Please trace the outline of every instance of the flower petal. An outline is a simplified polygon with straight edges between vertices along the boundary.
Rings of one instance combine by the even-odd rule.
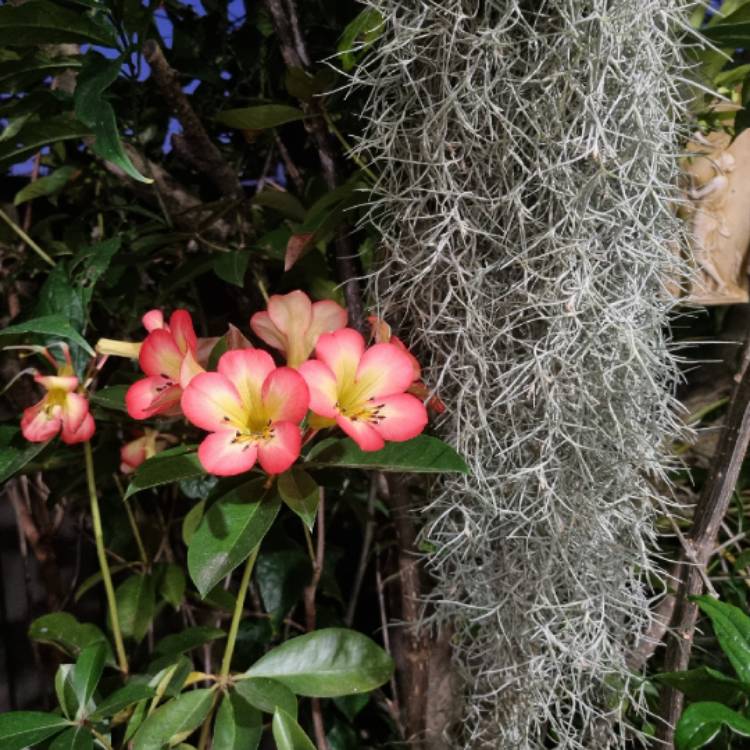
[[[236,389],[242,401],[244,411],[248,414],[259,414],[262,409],[262,401],[261,396],[263,384],[268,376],[276,367],[271,355],[260,349],[242,349],[225,352],[219,360],[217,369]]]
[[[427,410],[420,400],[410,394],[399,394],[380,398],[376,402],[382,406],[380,410],[381,420],[372,426],[385,440],[398,442],[411,439],[422,433],[428,421]]]
[[[272,371],[264,382],[262,390],[262,398],[264,417],[275,422],[287,421],[294,423],[300,423],[308,411],[310,399],[309,389],[303,377],[294,369],[287,367],[281,367]]]
[[[93,435],[95,431],[95,423],[91,414],[88,412],[76,431],[72,431],[66,428],[65,423],[63,423],[62,436],[62,440],[67,444],[74,444],[84,442],[90,439]]]
[[[129,442],[123,446],[120,451],[121,464],[120,469],[123,473],[130,473],[142,463],[146,458],[146,447],[147,437],[143,436]]]
[[[184,354],[188,351],[195,349],[197,344],[197,338],[195,333],[191,316],[187,310],[180,309],[173,312],[170,318],[169,329],[180,351]]]
[[[324,333],[334,332],[343,328],[346,326],[348,318],[347,310],[342,307],[332,300],[323,300],[312,304],[312,311],[311,322],[305,334],[305,343],[309,353],[314,349],[320,335]]]
[[[200,364],[199,364],[194,355],[192,350],[189,350],[184,357],[180,369],[180,385],[184,390],[196,375],[206,371]]]
[[[403,393],[411,384],[414,378],[414,371],[410,357],[405,351],[390,343],[376,344],[368,349],[362,357],[356,372],[355,387],[347,397],[354,401],[394,394]]]
[[[340,387],[353,382],[360,360],[363,355],[365,347],[364,339],[355,329],[345,328],[334,332],[320,335],[316,347],[316,357],[327,365],[334,375]]]
[[[174,413],[175,408],[179,409],[180,397],[182,393],[182,389],[171,381],[158,376],[152,376],[136,381],[128,390],[125,397],[125,402],[128,413],[133,419],[146,419],[158,414]]]
[[[338,413],[337,403],[338,397],[337,383],[334,375],[326,364],[317,360],[309,360],[302,364],[299,370],[309,389],[310,402],[309,407],[314,413],[326,418],[334,418]]]
[[[164,328],[164,316],[162,311],[158,309],[153,309],[144,314],[141,319],[144,327],[150,332],[159,329]]]
[[[262,442],[258,445],[258,457],[260,465],[268,474],[280,474],[287,470],[299,457],[301,449],[301,432],[298,425],[284,420],[273,424],[273,437],[269,440]]]
[[[54,375],[50,376],[34,375],[35,382],[41,385],[47,390],[58,389],[67,392],[73,392],[78,386],[78,378],[74,376],[64,376]]]
[[[258,453],[257,447],[254,443],[246,442],[235,442],[235,430],[222,430],[208,435],[199,446],[198,457],[203,467],[207,472],[220,476],[233,476],[247,471],[255,465]]]
[[[301,337],[310,325],[312,318],[312,305],[308,296],[299,289],[285,295],[271,295],[268,304],[268,313],[274,325],[284,334],[288,337],[298,331]]]
[[[230,426],[245,427],[247,412],[234,385],[222,373],[207,372],[195,376],[183,393],[181,401],[182,410],[189,421],[200,428],[214,432],[225,430]]]
[[[256,336],[269,345],[281,351],[286,351],[286,337],[275,325],[271,319],[267,311],[263,311],[254,314],[250,320],[250,326]]]
[[[59,416],[55,416],[46,412],[45,407],[45,398],[43,400],[23,411],[21,422],[21,431],[25,439],[34,442],[45,442],[49,440],[57,434],[61,427],[61,420]]]
[[[172,335],[164,329],[156,329],[147,336],[141,347],[139,355],[139,363],[144,373],[149,376],[164,376],[175,382],[179,380],[181,363],[183,358],[183,354],[178,347]]]
[[[352,438],[363,451],[374,451],[379,450],[384,447],[384,442],[383,438],[370,424],[363,420],[354,420],[339,415],[336,419],[338,425],[348,436]]]
[[[63,429],[71,433],[75,433],[89,412],[89,402],[84,396],[74,393],[68,393],[64,402],[62,414]]]

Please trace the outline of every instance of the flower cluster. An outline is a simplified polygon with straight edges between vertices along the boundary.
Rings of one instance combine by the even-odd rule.
[[[167,322],[161,310],[150,310],[141,319],[148,333],[142,343],[100,340],[97,348],[101,354],[137,357],[144,376],[127,389],[125,402],[128,414],[136,420],[183,415],[191,424],[209,433],[199,445],[198,457],[207,472],[224,477],[246,472],[257,464],[271,476],[284,472],[299,458],[303,442],[325,428],[337,426],[367,452],[381,449],[387,441],[405,441],[423,432],[428,420],[419,363],[382,320],[372,319],[375,343],[368,347],[361,333],[347,326],[347,311],[333,301],[312,302],[304,292],[297,291],[269,298],[267,310],[252,315],[249,326],[258,338],[281,354],[286,362],[280,367],[269,352],[255,347],[233,326],[224,338],[198,339],[189,312],[176,309]],[[79,385],[65,347],[66,363],[55,376],[35,378],[48,391],[44,399],[24,413],[22,432],[29,440],[47,440],[62,429],[63,441],[70,443],[89,439],[95,427],[84,395],[75,392]],[[126,474],[174,440],[168,435],[149,429],[121,449],[121,470]],[[212,353],[220,343],[226,351],[219,357],[215,371],[207,371]]]

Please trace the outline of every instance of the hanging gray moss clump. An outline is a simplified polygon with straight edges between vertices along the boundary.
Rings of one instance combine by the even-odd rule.
[[[365,134],[358,148],[381,176],[370,214],[383,236],[383,260],[371,282],[381,313],[419,352],[448,409],[440,429],[468,459],[473,475],[437,485],[421,518],[428,518],[424,534],[436,551],[426,560],[436,581],[434,618],[456,628],[454,659],[466,685],[464,732],[455,746],[476,748],[607,747],[626,743],[619,715],[625,696],[640,703],[625,663],[629,647],[650,621],[647,577],[659,574],[650,555],[654,545],[655,485],[666,479],[669,442],[679,429],[673,393],[677,370],[665,328],[673,302],[666,287],[682,273],[672,252],[680,236],[673,210],[679,123],[684,120],[680,35],[683,31],[682,0],[486,0],[369,0],[385,21],[383,37],[354,77],[369,90]]]

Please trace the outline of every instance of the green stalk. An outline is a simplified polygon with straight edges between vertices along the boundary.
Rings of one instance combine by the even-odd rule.
[[[29,245],[44,261],[53,267],[55,267],[56,263],[25,231],[0,209],[0,218],[20,237],[22,241]]]
[[[221,667],[220,676],[225,677],[229,676],[230,667],[239,627],[240,622],[244,608],[244,604],[252,573],[257,556],[259,547],[256,547],[251,553],[246,563],[236,601]]]
[[[103,534],[95,480],[92,451],[90,441],[85,441],[84,447],[87,481],[96,547],[99,564],[105,589],[112,630],[119,667],[123,673],[127,674],[129,669],[121,632],[114,590],[104,545]]]

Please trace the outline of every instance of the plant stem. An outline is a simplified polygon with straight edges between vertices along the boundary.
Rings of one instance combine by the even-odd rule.
[[[148,567],[149,561],[132,508],[126,498],[122,484],[118,476],[114,474],[114,479],[120,493],[134,538],[139,551],[141,560],[145,567]]]
[[[0,208],[0,218],[27,244],[46,262],[53,267],[55,267],[56,263],[33,239],[4,212]]]
[[[245,600],[254,566],[258,553],[259,547],[256,547],[251,553],[246,563],[238,592],[228,636],[220,672],[220,677],[228,677],[230,670],[231,662],[238,632],[240,622],[243,613]]]
[[[128,673],[128,664],[121,633],[116,601],[109,567],[104,546],[103,533],[95,480],[92,451],[90,441],[85,441],[84,447],[87,481],[94,533],[97,554],[106,594],[112,630],[119,667],[124,674]]]

